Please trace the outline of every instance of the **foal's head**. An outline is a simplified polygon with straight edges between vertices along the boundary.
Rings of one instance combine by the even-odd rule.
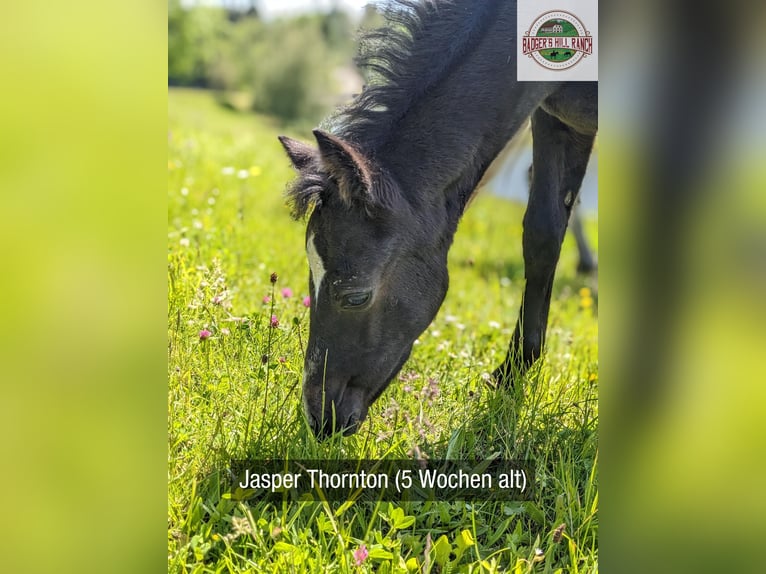
[[[303,387],[304,408],[313,431],[321,437],[342,429],[347,435],[355,432],[366,416],[369,407],[396,375],[410,354],[413,343],[433,319],[447,291],[448,279],[446,260],[448,245],[440,231],[443,224],[438,211],[413,201],[381,167],[347,142],[316,129],[318,149],[285,137],[279,138],[300,175],[288,192],[296,218],[309,214],[306,232],[306,249],[310,268],[309,283],[311,298],[309,338],[305,356]]]

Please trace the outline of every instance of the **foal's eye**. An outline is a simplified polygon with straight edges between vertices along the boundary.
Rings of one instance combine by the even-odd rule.
[[[370,300],[371,294],[368,290],[367,292],[350,293],[343,296],[341,300],[341,306],[344,308],[356,308],[360,307],[364,305]]]

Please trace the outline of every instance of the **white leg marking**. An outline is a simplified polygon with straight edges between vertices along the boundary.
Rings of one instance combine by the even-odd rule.
[[[307,255],[309,264],[311,271],[315,289],[315,301],[318,301],[320,288],[325,272],[325,268],[321,258],[316,249],[314,241],[314,234],[312,233],[309,237],[307,244]]]

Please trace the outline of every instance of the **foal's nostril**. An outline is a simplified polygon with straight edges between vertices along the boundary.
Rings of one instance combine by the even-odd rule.
[[[343,425],[344,429],[354,428],[358,425],[360,417],[358,412],[352,412],[347,418]]]
[[[360,422],[358,415],[351,415],[347,420],[342,430],[344,436],[349,436],[357,432]]]

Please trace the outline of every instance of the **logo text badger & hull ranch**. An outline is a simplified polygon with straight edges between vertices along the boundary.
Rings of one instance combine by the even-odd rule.
[[[593,53],[593,38],[579,19],[571,13],[561,10],[547,12],[539,16],[524,34],[522,41],[522,54],[534,59],[539,65],[551,70],[563,70],[573,67],[583,59]]]

